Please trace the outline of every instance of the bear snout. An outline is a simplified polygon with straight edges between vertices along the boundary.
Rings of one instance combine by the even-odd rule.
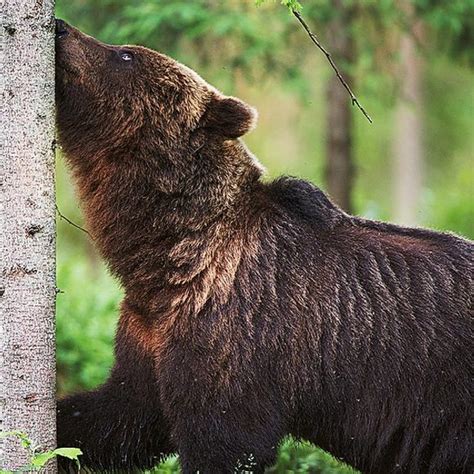
[[[60,19],[56,19],[55,22],[55,37],[59,39],[64,37],[68,35],[69,31],[68,30],[68,26],[66,22]]]

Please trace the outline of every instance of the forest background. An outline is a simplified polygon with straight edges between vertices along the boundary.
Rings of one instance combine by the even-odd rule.
[[[138,0],[57,0],[57,16],[103,41],[114,44],[140,44],[156,49],[185,63],[226,94],[237,96],[259,109],[259,121],[256,129],[244,140],[268,171],[268,179],[284,174],[302,177],[327,190],[344,209],[365,217],[439,229],[474,238],[474,37],[474,0],[415,0],[411,1],[373,0],[309,0],[302,2],[302,15],[324,45],[329,49],[351,87],[372,118],[371,125],[352,103],[321,52],[317,50],[292,14],[278,2],[245,0],[144,1]],[[57,322],[58,394],[96,387],[105,380],[113,360],[113,340],[121,291],[101,262],[86,234],[59,218],[57,246],[58,275]],[[287,441],[280,450],[279,462],[270,472],[319,473],[347,472],[347,468],[313,446]],[[81,225],[82,219],[72,182],[59,151],[57,155],[57,196],[60,213]],[[179,472],[175,458],[158,467],[155,472]]]

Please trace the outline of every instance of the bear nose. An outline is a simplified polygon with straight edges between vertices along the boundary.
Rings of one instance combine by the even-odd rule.
[[[55,22],[55,33],[57,38],[61,38],[67,35],[68,34],[67,25],[64,21],[60,19],[56,19]]]

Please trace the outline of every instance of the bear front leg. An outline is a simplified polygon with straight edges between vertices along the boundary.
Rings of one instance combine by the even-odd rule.
[[[147,469],[157,464],[164,455],[171,452],[164,422],[159,411],[124,393],[123,386],[109,383],[101,389],[72,396],[58,402],[58,447],[78,447],[84,452],[80,459],[82,465],[94,471],[122,470],[133,473],[133,469]],[[64,467],[71,468],[69,461],[62,457],[60,461]]]
[[[280,420],[277,414],[273,417],[266,411],[266,420],[259,419],[258,415],[243,412],[232,412],[226,409],[224,413],[209,412],[207,416],[191,415],[180,420],[175,428],[175,436],[178,441],[181,466],[183,474],[226,474],[243,473],[264,474],[265,468],[274,464],[276,460],[277,449],[283,433],[281,429]]]
[[[183,474],[225,474],[246,473],[263,474],[266,468],[272,466],[276,461],[276,456],[279,439],[267,440],[262,432],[262,439],[251,438],[243,441],[244,433],[236,431],[235,436],[226,440],[215,436],[215,433],[211,433],[200,440],[194,440],[184,439],[180,444],[179,451],[181,468]],[[236,429],[241,430],[242,426]]]
[[[100,389],[71,396],[58,401],[58,447],[78,447],[84,452],[80,459],[81,465],[95,472],[133,472],[140,469],[149,469],[156,465],[164,455],[169,454],[174,450],[170,445],[167,427],[162,415],[158,400],[158,388],[154,383],[152,367],[146,368],[141,362],[125,368],[116,366],[110,379]],[[61,457],[59,466],[67,472],[74,470],[72,463]]]

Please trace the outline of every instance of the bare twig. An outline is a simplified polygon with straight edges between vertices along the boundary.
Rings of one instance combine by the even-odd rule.
[[[57,205],[56,206],[56,210],[59,216],[71,225],[76,228],[84,232],[90,237],[91,237],[89,232],[85,229],[76,224],[61,213]]]
[[[333,60],[331,55],[324,47],[320,42],[318,38],[314,35],[305,21],[299,12],[294,9],[291,11],[303,27],[307,33],[314,44],[323,52],[337,76],[339,80],[348,92],[351,98],[352,104],[357,106],[361,111],[370,123],[372,123],[372,119],[360,103],[343,77],[339,71],[336,65]]]

